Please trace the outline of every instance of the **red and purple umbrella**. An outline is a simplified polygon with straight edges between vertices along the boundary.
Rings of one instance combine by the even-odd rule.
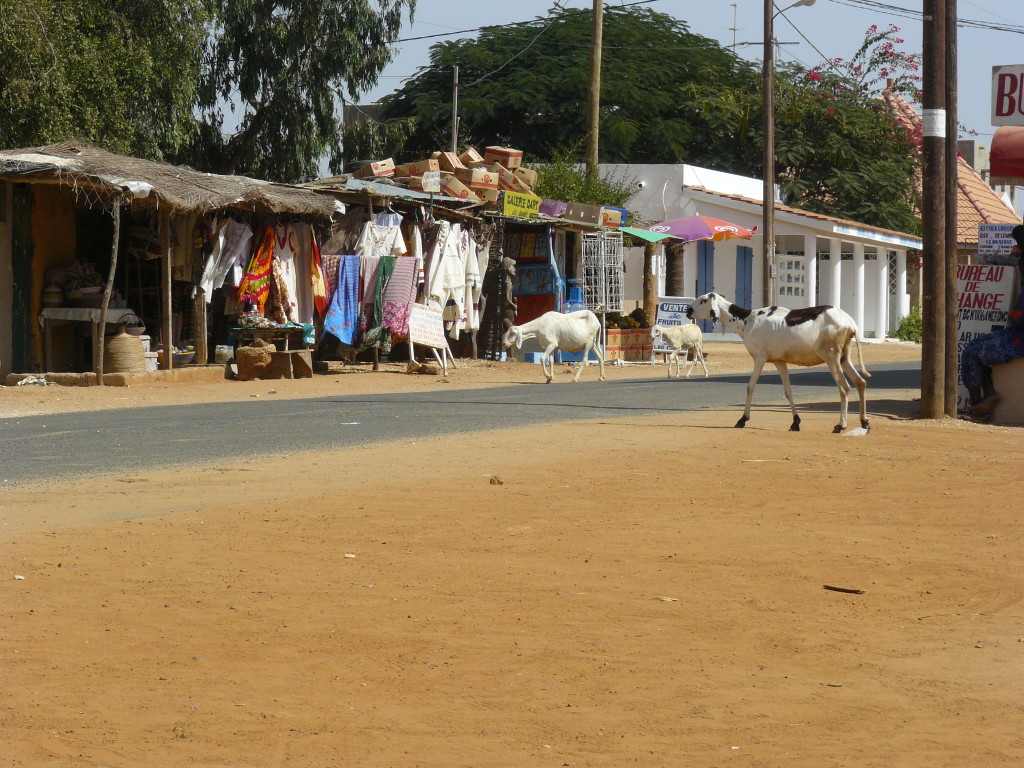
[[[701,215],[695,215],[687,217],[669,220],[658,223],[645,228],[651,232],[678,238],[687,242],[702,240],[719,241],[736,238],[749,239],[755,233],[757,228],[749,229],[730,222]]]

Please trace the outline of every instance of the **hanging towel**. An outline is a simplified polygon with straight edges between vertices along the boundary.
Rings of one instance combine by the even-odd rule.
[[[324,322],[324,331],[331,334],[347,345],[354,347],[358,329],[359,311],[360,257],[355,255],[343,255],[332,257],[339,261],[336,273],[336,286]]]
[[[360,343],[361,348],[379,347],[385,354],[390,353],[391,345],[391,334],[385,328],[383,324],[383,296],[385,288],[395,267],[396,257],[392,256],[384,256],[379,259],[376,284],[372,297],[372,303],[366,302],[367,296],[363,296],[363,307],[364,313],[368,306],[371,310],[367,317],[368,326]]]
[[[342,257],[335,254],[321,254],[323,272],[325,276],[327,304],[330,305],[337,287],[339,262]]]
[[[411,306],[416,297],[418,272],[416,259],[412,257],[400,257],[395,260],[395,266],[383,294],[383,326],[394,334],[407,335]]]

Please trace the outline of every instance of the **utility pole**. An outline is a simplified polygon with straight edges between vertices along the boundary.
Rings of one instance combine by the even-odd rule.
[[[947,44],[946,23],[946,0],[923,0],[923,83],[922,204],[923,242],[925,259],[922,311],[923,329],[921,391],[921,417],[936,419],[942,418],[945,411],[946,326],[946,178],[946,83],[947,79],[945,49]]]
[[[772,306],[775,301],[775,284],[774,189],[775,176],[774,73],[774,21],[775,13],[773,0],[764,0],[764,47],[762,73],[763,153],[762,237],[763,243],[762,263],[763,267],[763,289],[762,306]]]
[[[945,195],[946,203],[945,246],[945,293],[944,414],[955,419],[957,415],[958,366],[957,300],[958,188],[958,133],[957,70],[958,57],[957,42],[957,0],[944,0],[946,6],[945,25],[946,77],[945,84],[946,106],[946,179]]]
[[[732,3],[731,6],[733,9],[733,26],[728,29],[733,32],[732,49],[733,53],[735,53],[737,43],[736,34],[739,30],[737,26],[737,13],[738,3]]]
[[[593,0],[593,34],[590,63],[590,74],[588,90],[587,111],[586,169],[588,173],[596,173],[599,161],[599,134],[602,50],[603,20],[603,0]]]
[[[459,73],[459,67],[455,64],[453,72],[452,120],[452,129],[451,140],[452,144],[451,153],[458,153],[458,128],[459,124],[458,109]]]

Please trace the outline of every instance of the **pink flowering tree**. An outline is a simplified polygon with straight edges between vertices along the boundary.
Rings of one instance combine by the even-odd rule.
[[[887,88],[902,95],[912,102],[921,103],[921,54],[908,52],[899,47],[906,41],[900,36],[900,28],[891,24],[883,31],[875,24],[867,29],[863,43],[849,59],[837,58],[831,59],[808,72],[808,77],[816,81],[821,81],[823,75],[830,74],[838,77],[844,86],[865,97],[874,97]]]

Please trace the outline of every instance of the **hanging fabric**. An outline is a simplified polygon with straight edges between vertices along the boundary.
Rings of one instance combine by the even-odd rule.
[[[253,253],[248,266],[239,286],[237,293],[240,304],[244,307],[247,301],[251,301],[262,314],[269,295],[272,272],[272,261],[274,246],[274,231],[273,227],[268,227],[258,247]]]
[[[384,256],[379,259],[376,283],[372,297],[372,305],[367,300],[364,294],[363,307],[373,306],[372,310],[367,317],[368,327],[363,336],[360,346],[364,349],[377,346],[385,354],[389,353],[391,348],[391,334],[383,327],[383,298],[384,290],[395,267],[396,257],[392,256]]]
[[[416,260],[411,257],[401,257],[396,259],[394,269],[383,293],[382,321],[384,328],[394,334],[403,336],[408,334],[411,305],[415,302],[417,286],[417,269]]]
[[[360,257],[355,255],[328,256],[332,261],[336,259],[337,267],[334,279],[336,285],[324,321],[324,331],[334,336],[340,341],[350,346],[355,346],[358,331],[360,276]]]
[[[313,297],[317,314],[322,317],[326,314],[328,307],[328,296],[326,279],[323,269],[323,262],[315,233],[310,227],[310,248],[311,252],[310,269],[310,274]]]

